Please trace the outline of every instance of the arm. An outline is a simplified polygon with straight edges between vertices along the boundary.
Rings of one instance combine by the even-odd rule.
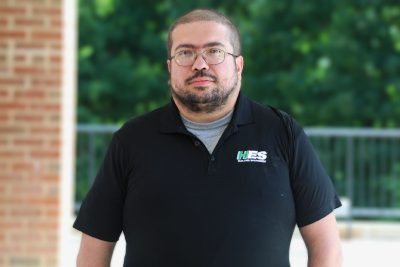
[[[77,267],[109,267],[111,260],[115,244],[115,242],[109,242],[98,239],[82,233],[82,237],[79,251],[77,259]]]
[[[299,229],[306,245],[308,253],[308,267],[337,267],[341,266],[342,258],[339,234],[337,228],[336,219],[334,213],[330,213],[330,214],[323,218],[309,225],[302,227]]]

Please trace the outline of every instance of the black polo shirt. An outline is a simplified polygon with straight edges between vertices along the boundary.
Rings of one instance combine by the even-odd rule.
[[[74,227],[87,234],[106,241],[117,241],[123,230],[127,246],[124,266],[137,267],[149,266],[200,267],[225,266],[234,267],[289,266],[289,247],[293,231],[296,224],[300,227],[310,224],[324,217],[340,204],[332,184],[301,127],[289,115],[271,107],[259,105],[240,94],[231,121],[211,155],[203,144],[184,127],[177,108],[173,102],[159,109],[129,121],[114,135],[105,158],[92,187],[83,203]]]

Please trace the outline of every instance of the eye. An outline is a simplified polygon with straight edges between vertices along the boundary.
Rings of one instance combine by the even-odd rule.
[[[182,57],[192,57],[194,55],[194,51],[192,50],[186,49],[188,50],[182,50],[178,52],[177,51],[177,56]]]
[[[224,53],[223,52],[221,49],[215,48],[211,48],[207,50],[206,54],[207,54],[211,56],[219,56]]]

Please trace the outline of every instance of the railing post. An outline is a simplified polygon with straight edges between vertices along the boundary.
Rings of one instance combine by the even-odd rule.
[[[95,174],[96,170],[95,171],[96,166],[95,157],[96,157],[95,152],[95,134],[94,132],[90,132],[88,137],[89,137],[88,143],[89,157],[89,166],[88,171],[90,187],[93,183]]]
[[[349,214],[347,219],[346,237],[351,239],[352,235],[352,208],[354,201],[353,189],[354,185],[354,139],[352,136],[348,136],[347,138],[346,153],[346,194],[348,197],[350,201],[349,208]]]

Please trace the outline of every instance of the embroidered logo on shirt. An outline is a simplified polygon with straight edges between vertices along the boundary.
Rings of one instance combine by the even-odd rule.
[[[265,151],[248,150],[246,151],[238,151],[237,156],[237,161],[240,162],[255,162],[266,163],[267,156],[267,152]]]

